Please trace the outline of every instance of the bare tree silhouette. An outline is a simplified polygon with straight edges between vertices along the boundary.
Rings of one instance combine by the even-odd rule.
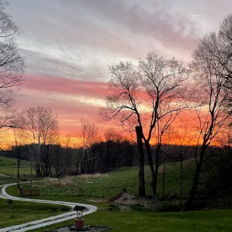
[[[14,23],[11,19],[11,17],[4,12],[5,1],[0,1],[0,103],[1,109],[0,107],[1,112],[0,117],[0,128],[5,127],[12,127],[12,120],[13,116],[9,111],[9,107],[13,101],[15,96],[15,88],[13,88],[21,83],[24,65],[22,59],[18,53],[16,44],[14,39],[17,32],[17,28]]]
[[[137,126],[137,139],[138,137],[138,131],[144,145],[148,158],[152,179],[151,184],[153,199],[157,199],[156,191],[158,170],[158,159],[159,153],[158,148],[155,162],[156,166],[154,167],[151,145],[151,141],[154,136],[155,131],[163,120],[163,128],[159,127],[159,138],[161,138],[161,134],[165,133],[166,129],[171,122],[175,114],[186,107],[181,94],[183,84],[187,77],[188,71],[181,62],[174,59],[165,59],[154,53],[149,53],[145,59],[140,61],[137,67],[128,62],[122,62],[118,65],[111,67],[110,71],[112,75],[110,92],[107,97],[107,105],[103,112],[103,116],[107,119],[118,118],[123,124],[127,123],[131,126]],[[143,164],[140,165],[139,178],[140,182],[144,180]],[[140,154],[140,162],[143,162],[143,155],[141,147],[141,142],[138,143]],[[139,194],[146,192],[142,189],[139,189]],[[144,183],[139,183],[140,188],[141,187],[145,186]],[[158,139],[156,142],[159,143]]]
[[[195,74],[196,81],[198,85],[196,92],[197,94],[196,101],[198,105],[196,112],[199,128],[198,144],[195,155],[196,167],[193,179],[193,181],[188,200],[185,206],[186,211],[187,210],[191,209],[199,183],[200,174],[204,163],[206,160],[206,151],[221,129],[229,116],[227,109],[227,100],[228,95],[225,88],[227,80],[223,74],[225,71],[218,56],[220,53],[220,41],[215,33],[212,33],[202,39],[198,47],[195,51],[193,56],[194,60],[191,66]]]

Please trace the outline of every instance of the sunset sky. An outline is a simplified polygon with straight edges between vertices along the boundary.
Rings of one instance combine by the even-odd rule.
[[[20,53],[25,61],[25,80],[17,97],[15,107],[19,109],[31,106],[46,106],[51,107],[58,117],[60,128],[60,132],[64,135],[76,135],[80,128],[81,119],[92,120],[98,124],[101,120],[98,115],[99,107],[105,106],[104,98],[109,78],[108,66],[117,63],[122,60],[128,60],[134,62],[143,57],[150,51],[154,51],[166,57],[175,57],[186,62],[190,60],[193,49],[197,46],[198,40],[205,34],[218,28],[219,24],[228,14],[232,13],[232,0],[226,0],[149,0],[143,1],[137,0],[21,0],[9,0],[9,5],[5,8],[7,12],[18,27],[19,33],[16,38]],[[104,123],[105,127],[109,124]]]

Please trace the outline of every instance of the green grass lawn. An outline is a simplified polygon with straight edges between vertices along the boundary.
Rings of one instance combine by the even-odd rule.
[[[60,183],[53,184],[53,180],[48,180],[42,183],[36,183],[32,185],[39,190],[42,197],[46,197],[50,196],[55,197],[57,196],[62,197],[69,197],[100,198],[107,198],[112,197],[120,193],[125,188],[130,194],[135,195],[137,194],[138,184],[138,167],[131,167],[129,168],[122,168],[104,175],[100,175],[96,177],[91,175],[84,178],[77,177],[71,178],[61,179]],[[165,194],[179,194],[179,180],[180,174],[179,167],[179,163],[174,162],[166,164],[165,181]],[[0,157],[0,184],[16,181],[17,172],[16,165],[17,160],[12,158]],[[193,170],[193,160],[184,161],[184,193],[187,193],[191,184],[191,178]],[[30,163],[27,161],[21,161],[20,175],[25,179],[30,178]],[[145,167],[146,188],[146,192],[149,197],[151,195],[150,186],[150,172],[149,167]],[[164,167],[161,166],[158,184],[158,192],[161,197],[163,193],[162,173]]]
[[[20,224],[26,222],[39,219],[48,217],[49,216],[56,215],[62,212],[68,211],[69,209],[68,207],[60,206],[45,204],[35,203],[23,202],[15,201],[14,200],[12,204],[7,203],[9,202],[3,199],[0,199],[0,228],[12,225]]]
[[[14,201],[12,205],[9,205],[6,200],[0,198],[0,228],[12,225],[20,224],[26,222],[39,219],[58,214],[59,214],[70,209],[62,206],[56,206],[45,204],[22,202]],[[16,182],[17,170],[16,166],[17,162],[16,159],[4,157],[0,156],[0,185],[13,182]],[[21,161],[20,174],[23,179],[27,179],[30,175],[30,163],[26,161]]]
[[[95,214],[89,215],[86,219],[88,223],[93,224],[102,225],[106,225],[113,228],[112,232],[127,232],[131,231],[136,232],[141,232],[145,231],[154,232],[204,232],[210,231],[211,232],[217,232],[221,231],[226,232],[232,232],[232,210],[216,210],[214,211],[207,211],[183,212],[172,213],[174,212],[166,213],[144,212],[135,211],[129,212],[117,212],[101,211]]]
[[[138,167],[131,167],[129,168],[122,168],[111,172],[106,174],[98,175],[90,175],[78,177],[70,177],[62,178],[58,181],[52,179],[48,179],[43,182],[34,183],[33,186],[40,191],[40,197],[45,198],[51,197],[60,199],[60,198],[73,201],[77,198],[108,198],[113,197],[120,193],[126,188],[127,192],[133,195],[137,195],[138,185]],[[179,164],[174,162],[166,164],[165,183],[165,194],[179,194]],[[191,183],[191,176],[193,171],[192,166],[194,161],[186,161],[184,171],[184,193],[188,193]],[[150,189],[150,170],[146,165],[145,169],[146,185],[146,191],[148,196],[152,195],[151,194]],[[158,192],[161,197],[163,193],[162,172],[162,166],[160,169],[161,173],[159,177],[158,188]],[[11,194],[17,194],[14,186],[8,189]]]
[[[54,179],[47,179],[42,182],[33,183],[34,189],[39,189],[40,193],[36,198],[59,200],[88,203],[97,205],[100,209],[95,213],[85,217],[87,224],[98,225],[105,225],[113,228],[111,232],[140,232],[144,231],[153,232],[193,232],[197,231],[202,232],[232,232],[232,210],[205,210],[189,212],[169,212],[169,213],[145,211],[139,211],[131,210],[126,212],[115,210],[109,212],[108,203],[92,203],[88,201],[89,199],[102,198],[109,198],[116,195],[126,188],[129,193],[137,195],[137,185],[138,167],[131,168],[123,168],[106,174],[93,176],[71,177],[62,178],[58,180]],[[179,193],[179,163],[170,163],[166,165],[165,184],[165,188],[166,194]],[[193,161],[189,160],[184,163],[184,192],[187,193],[191,184],[191,178],[193,171]],[[162,182],[162,168],[161,166],[158,187],[159,195],[162,196],[163,187]],[[146,176],[146,189],[149,196],[149,188],[150,176],[148,166],[145,170]],[[16,186],[11,186],[8,192],[14,195],[18,194]],[[48,228],[55,228],[59,226],[73,223],[69,221],[56,225],[51,226]],[[44,232],[44,228],[36,231]]]
[[[108,226],[112,228],[111,232],[145,232],[143,231],[152,232],[232,232],[232,210],[207,210],[188,212],[172,212],[166,213],[148,212],[132,211],[128,212],[116,211],[110,211],[102,209],[92,214],[85,217],[86,221],[86,224],[97,225],[101,225]],[[68,225],[73,223],[73,221],[67,221],[69,222],[62,223],[58,225],[54,225],[46,228],[46,230],[58,228],[62,226]],[[33,232],[44,232],[44,229],[38,229]]]
[[[1,184],[10,183],[16,181],[17,173],[17,159],[0,156],[0,186]],[[30,162],[22,160],[20,164],[20,175],[22,179],[26,179],[30,177]],[[33,177],[34,175],[34,170],[33,172]]]

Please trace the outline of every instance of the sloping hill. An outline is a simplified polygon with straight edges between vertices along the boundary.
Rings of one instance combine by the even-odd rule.
[[[8,183],[13,182],[16,180],[17,174],[17,159],[0,156],[0,184]],[[20,162],[20,174],[21,178],[27,178],[30,176],[31,170],[30,166],[30,162],[22,160]],[[33,172],[34,174],[34,171]]]

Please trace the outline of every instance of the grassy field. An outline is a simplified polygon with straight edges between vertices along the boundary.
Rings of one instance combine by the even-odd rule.
[[[31,203],[14,201],[12,204],[8,204],[8,200],[0,199],[0,228],[12,225],[21,224],[19,223],[27,222],[38,219],[45,218],[49,216],[55,215],[68,210],[70,209],[62,206],[56,206],[45,204]],[[14,182],[16,181],[17,171],[16,166],[17,160],[12,158],[2,157],[0,155],[0,185],[2,184]],[[20,173],[22,178],[28,178],[30,175],[30,163],[26,161],[21,161]]]
[[[0,185],[2,184],[14,182],[16,180],[17,174],[17,160],[13,158],[4,157],[0,156]],[[21,178],[26,179],[30,177],[30,164],[28,161],[24,161],[22,160],[20,164],[20,174]],[[33,173],[34,175],[34,172]]]
[[[137,195],[138,177],[138,167],[131,167],[129,168],[122,168],[118,170],[105,174],[87,175],[83,175],[79,177],[67,177],[59,179],[48,178],[43,182],[34,183],[33,185],[35,189],[38,189],[40,193],[39,197],[46,198],[50,197],[53,199],[57,198],[62,200],[63,198],[73,200],[81,198],[87,199],[92,198],[110,198],[115,196],[120,193],[125,189],[132,195]],[[179,164],[174,162],[166,165],[165,184],[165,195],[179,194]],[[186,161],[184,171],[184,193],[188,193],[191,182],[192,171],[193,161]],[[150,172],[148,167],[145,168],[146,184],[146,191],[148,196],[151,195],[150,188]],[[160,167],[161,172],[159,177],[158,188],[159,195],[162,197],[163,192],[162,173],[162,167]],[[14,186],[8,190],[12,194],[17,194]]]
[[[108,203],[101,203],[89,202],[89,199],[95,199],[110,198],[116,195],[125,189],[132,195],[137,194],[137,180],[138,170],[135,166],[131,168],[122,168],[107,174],[85,175],[78,177],[69,177],[58,179],[52,178],[43,180],[43,182],[33,183],[34,189],[39,189],[40,193],[36,198],[59,200],[88,203],[97,205],[100,209],[95,213],[85,217],[87,224],[98,225],[105,225],[111,227],[113,232],[130,232],[128,231],[139,232],[145,231],[154,232],[184,232],[186,231],[191,232],[195,231],[204,232],[232,232],[232,210],[205,210],[189,212],[154,212],[147,210],[136,210],[130,209],[127,211],[109,210]],[[166,165],[165,184],[165,190],[166,194],[174,194],[178,195],[179,191],[179,163],[170,163]],[[193,168],[193,161],[189,160],[184,163],[184,192],[187,193],[190,187]],[[160,172],[158,190],[161,197],[163,193],[162,177],[162,166]],[[149,174],[149,170],[146,166],[146,172],[147,192],[149,195],[149,185],[150,179]],[[8,192],[15,195],[18,194],[16,186],[11,186]],[[54,225],[48,228],[55,228],[62,225],[67,225],[73,223],[70,221],[58,225]],[[35,230],[41,232],[45,229]]]
[[[45,218],[49,216],[59,214],[57,213],[63,212],[69,210],[69,208],[62,206],[56,206],[47,204],[43,204],[23,202],[13,201],[10,205],[7,200],[0,199],[0,228],[12,225],[13,224],[20,224],[24,222],[28,222],[37,219]]]
[[[97,225],[103,225],[108,226],[112,228],[111,232],[145,232],[143,231],[152,232],[210,232],[232,232],[232,210],[207,210],[188,212],[172,212],[166,213],[148,212],[132,211],[128,212],[116,211],[109,211],[104,209],[100,209],[100,210],[93,214],[86,216],[86,224]],[[58,225],[54,225],[46,228],[46,230],[58,228],[67,225],[71,225],[74,221],[67,221],[69,222],[62,223]],[[38,229],[33,232],[44,232],[44,229]]]
[[[91,224],[106,225],[113,228],[112,232],[127,232],[131,231],[136,232],[141,232],[145,231],[154,232],[204,232],[208,231],[213,232],[217,232],[221,231],[226,232],[232,232],[232,210],[217,210],[215,211],[200,211],[190,212],[180,213],[182,212],[174,213],[173,212],[167,213],[141,212],[137,211],[127,212],[117,212],[101,211],[91,215],[87,216],[87,222]]]

